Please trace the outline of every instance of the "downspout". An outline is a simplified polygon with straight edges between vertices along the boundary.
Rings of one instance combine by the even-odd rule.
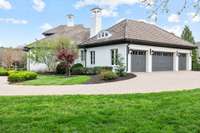
[[[85,69],[87,66],[87,50],[88,49],[84,48],[85,58]]]
[[[131,44],[128,44],[126,50],[127,50],[126,53],[126,70],[128,73],[128,64],[129,66],[128,62],[128,58],[129,50],[129,45]]]

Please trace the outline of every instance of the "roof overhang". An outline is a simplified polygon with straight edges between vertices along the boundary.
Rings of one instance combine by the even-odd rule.
[[[153,42],[144,40],[140,40],[132,39],[126,38],[128,39],[123,39],[113,40],[105,41],[94,43],[86,44],[82,44],[78,45],[80,49],[81,48],[87,48],[98,47],[110,45],[114,45],[126,43],[132,44],[145,45],[150,46],[165,47],[171,48],[186,49],[195,49],[198,47],[194,46],[188,46],[180,44],[172,44],[160,42]]]

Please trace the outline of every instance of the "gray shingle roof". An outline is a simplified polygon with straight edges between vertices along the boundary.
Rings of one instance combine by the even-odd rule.
[[[46,37],[40,40],[44,40],[53,39],[57,37],[65,37],[69,39],[74,41],[76,43],[74,44],[79,44],[84,41],[88,39],[90,35],[90,30],[89,28],[85,28],[83,25],[79,25],[71,26],[70,27],[66,25],[61,25],[59,26],[54,28],[47,31],[42,34],[46,36]],[[27,46],[25,46],[31,48],[33,43]]]
[[[133,43],[137,43],[142,42],[149,43],[153,44],[154,43],[161,46],[166,45],[164,46],[173,47],[176,45],[176,46],[192,48],[194,45],[190,43],[185,41],[171,33],[164,30],[152,24],[145,23],[140,21],[128,20],[124,20],[108,29],[105,31],[109,31],[112,35],[111,37],[102,39],[97,39],[97,36],[95,36],[82,43],[80,46],[92,46],[97,44],[101,45],[101,43],[105,43],[108,42],[112,43],[112,41],[121,40],[132,40]]]

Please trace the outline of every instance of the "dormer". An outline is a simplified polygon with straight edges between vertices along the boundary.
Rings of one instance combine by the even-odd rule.
[[[108,31],[102,31],[97,34],[97,39],[105,39],[111,37],[113,35]]]

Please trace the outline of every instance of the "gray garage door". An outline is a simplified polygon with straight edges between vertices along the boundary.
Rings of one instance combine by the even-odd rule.
[[[146,70],[146,51],[141,51],[135,50],[132,52],[131,61],[131,71],[134,72],[145,72]]]
[[[152,57],[152,71],[172,71],[173,69],[173,53],[161,52],[154,52],[153,56]]]
[[[186,54],[180,54],[179,57],[179,70],[186,70]]]

